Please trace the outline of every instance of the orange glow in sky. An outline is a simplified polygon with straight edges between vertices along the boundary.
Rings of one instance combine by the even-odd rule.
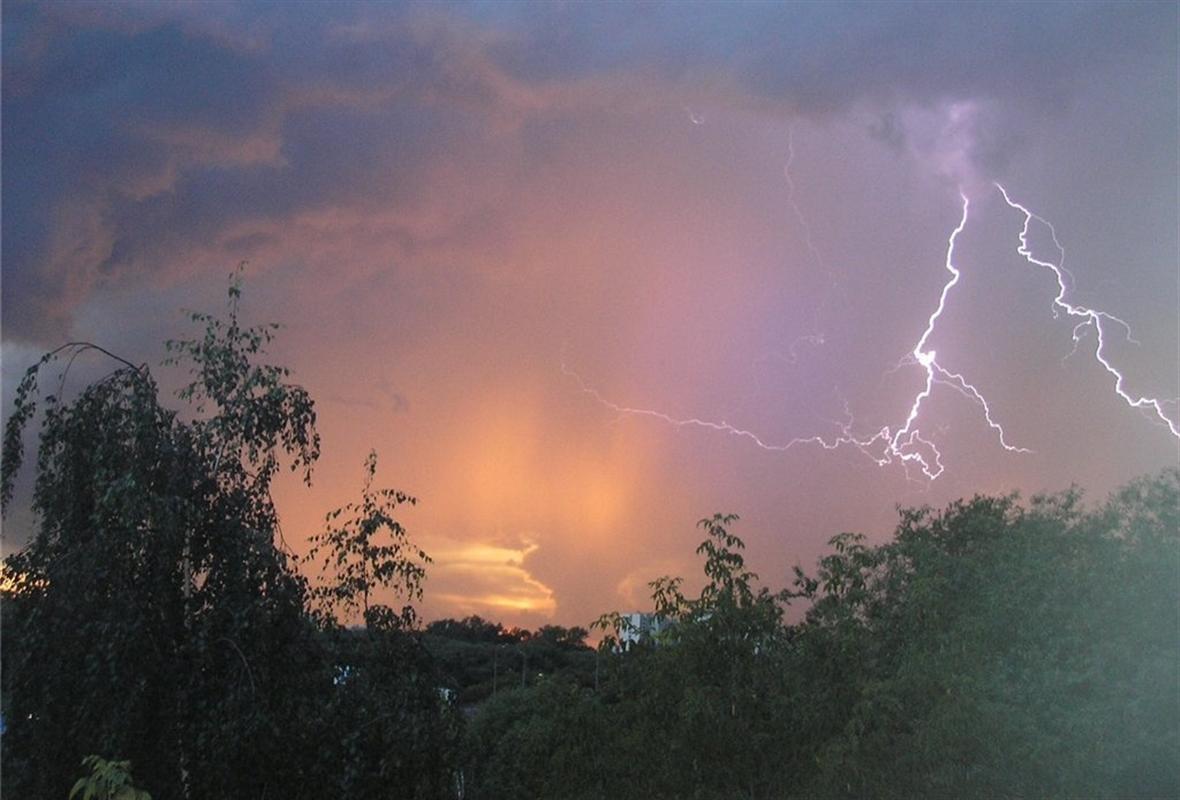
[[[773,588],[787,585],[793,564],[812,565],[830,537],[847,529],[887,537],[899,505],[937,505],[977,492],[1058,490],[1076,482],[1096,495],[1177,460],[1176,440],[1114,396],[1085,339],[1072,357],[1071,323],[1051,314],[1056,285],[1015,252],[1020,221],[990,184],[996,179],[1057,226],[1078,300],[1129,321],[1137,342],[1110,342],[1134,392],[1179,398],[1177,12],[1173,4],[1026,4],[999,15],[982,3],[936,14],[925,4],[88,4],[5,4],[3,10],[3,402],[40,351],[66,340],[92,340],[137,362],[160,363],[163,340],[189,332],[182,308],[219,311],[229,271],[247,259],[243,315],[284,325],[270,353],[316,398],[324,449],[311,489],[289,480],[275,488],[287,544],[301,554],[327,511],[359,498],[365,454],[379,451],[377,482],[419,497],[401,521],[430,556],[422,616],[483,615],[511,625],[585,625],[604,611],[646,608],[648,581],[665,573],[696,574],[697,519],[736,511],[750,566]],[[619,407],[654,409],[671,418],[724,421],[771,441],[838,433],[851,416],[861,431],[903,421],[924,374],[900,362],[921,335],[944,283],[947,237],[961,217],[960,189],[971,196],[971,217],[955,247],[960,276],[927,347],[974,381],[1021,452],[1004,451],[970,399],[942,385],[922,410],[922,431],[943,450],[946,472],[933,482],[877,465],[854,449],[765,451],[738,437],[618,412],[581,389],[563,366]],[[19,510],[6,521],[5,552],[19,545],[32,520]],[[164,387],[180,379],[155,366]]]

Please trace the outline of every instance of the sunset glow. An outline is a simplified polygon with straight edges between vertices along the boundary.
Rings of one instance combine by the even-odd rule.
[[[365,454],[381,454],[376,481],[420,498],[400,521],[431,558],[421,610],[426,619],[477,614],[512,625],[585,625],[605,610],[647,607],[647,581],[691,565],[701,516],[740,512],[751,568],[769,584],[785,586],[793,564],[812,564],[830,537],[846,529],[884,538],[901,506],[934,505],[979,492],[1060,490],[1076,482],[1099,496],[1134,476],[1178,463],[1180,262],[1176,7],[1168,4],[1025,4],[999,14],[981,4],[943,14],[924,4],[680,4],[10,3],[3,7],[3,403],[38,354],[64,341],[90,340],[150,368],[168,391],[185,378],[160,366],[164,340],[193,333],[184,308],[220,312],[229,273],[244,261],[243,317],[282,325],[269,355],[315,398],[324,448],[310,489],[291,476],[275,487],[286,546],[302,555],[328,510],[357,499]],[[5,527],[6,555],[25,541],[32,488],[26,476]],[[105,372],[89,355],[75,365],[65,392]]]

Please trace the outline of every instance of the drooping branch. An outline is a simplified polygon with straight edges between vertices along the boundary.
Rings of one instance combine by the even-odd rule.
[[[99,345],[86,341],[75,341],[63,344],[45,354],[41,360],[42,364],[51,360],[59,353],[70,348],[77,348],[76,355],[87,350],[93,350],[125,365],[134,371],[143,374],[147,373],[147,364],[136,365],[130,361],[114,353]]]
[[[61,353],[73,350],[60,378],[59,397],[68,373],[78,355],[89,350],[98,352],[129,368],[132,372],[145,378],[149,373],[146,363],[139,366],[101,346],[87,341],[73,341],[61,345],[46,353],[26,371],[17,388],[12,415],[6,420],[4,428],[2,454],[0,461],[0,512],[6,513],[14,491],[15,477],[23,461],[23,434],[26,426],[36,412],[36,402],[33,398],[37,390],[37,379],[41,367],[58,358]]]

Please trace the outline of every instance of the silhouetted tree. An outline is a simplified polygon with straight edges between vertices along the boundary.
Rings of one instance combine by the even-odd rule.
[[[323,617],[310,614],[308,585],[284,550],[270,487],[284,460],[308,482],[320,448],[313,402],[305,390],[288,382],[288,369],[259,362],[275,327],[242,327],[237,316],[241,287],[235,276],[230,285],[228,319],[192,314],[205,331],[198,338],[169,342],[169,364],[188,368],[193,379],[179,394],[192,405],[185,415],[163,405],[152,372],[88,343],[72,343],[50,353],[30,369],[16,390],[16,407],[5,428],[1,493],[7,511],[22,456],[22,434],[43,402],[33,501],[37,524],[26,547],[6,559],[3,593],[3,793],[15,797],[64,797],[77,776],[76,766],[86,754],[116,755],[135,763],[137,783],[158,797],[319,797],[355,771],[393,779],[379,787],[358,781],[353,797],[446,796],[449,792],[444,714],[427,658],[406,628],[411,612],[365,613],[369,625],[392,633],[365,640],[359,677],[342,688],[337,670],[343,646]],[[346,603],[397,575],[416,590],[424,563],[423,554],[370,539],[387,522],[386,502],[403,496],[376,493],[367,484],[358,523],[330,529],[324,542],[342,555],[333,592]],[[37,393],[45,371],[93,350],[111,361],[115,369],[71,398]],[[401,742],[429,729],[409,751],[386,750],[383,737],[393,725]],[[382,724],[362,723],[341,709],[376,708]],[[343,751],[337,744],[359,743],[359,752]]]

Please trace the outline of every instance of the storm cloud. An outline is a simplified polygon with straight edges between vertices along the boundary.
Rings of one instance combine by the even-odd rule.
[[[1167,4],[748,4],[469,4],[465,5],[301,4],[294,6],[9,3],[4,11],[5,334],[19,339],[60,335],[93,286],[129,275],[184,272],[247,258],[268,265],[306,252],[306,239],[320,237],[315,219],[329,212],[410,254],[497,234],[495,203],[485,200],[488,189],[511,192],[514,170],[543,168],[545,140],[588,115],[662,103],[749,108],[780,115],[835,115],[859,103],[876,113],[895,142],[906,141],[898,110],[967,100],[989,107],[990,118],[971,144],[973,157],[994,168],[1019,136],[1012,117],[1031,108],[1068,107],[1076,89],[1113,64],[1154,57],[1174,58],[1175,8]],[[478,183],[465,198],[431,192],[441,172],[452,184]]]

